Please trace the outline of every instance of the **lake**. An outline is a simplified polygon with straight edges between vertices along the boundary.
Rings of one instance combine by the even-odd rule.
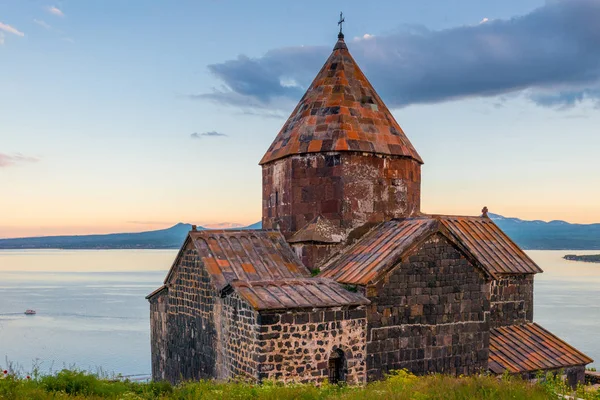
[[[65,367],[76,367],[94,372],[119,373],[126,375],[149,375],[151,370],[150,359],[149,306],[144,297],[161,284],[177,252],[173,250],[2,250],[0,254],[0,371],[10,363],[28,373],[35,364],[43,372],[57,371]],[[599,251],[527,251],[545,272],[536,276],[534,320],[596,360],[600,360],[600,341],[596,335],[600,330],[600,264],[594,264],[562,260],[564,254],[593,254]],[[28,317],[22,313],[27,309],[36,309],[37,315]]]

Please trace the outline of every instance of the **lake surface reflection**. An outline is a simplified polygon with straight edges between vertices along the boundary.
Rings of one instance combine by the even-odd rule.
[[[33,365],[39,365],[42,372],[57,371],[65,366],[127,375],[150,374],[149,307],[144,297],[160,285],[176,254],[177,250],[38,250],[16,251],[0,251],[0,369],[5,368],[8,361],[20,365],[25,372],[30,371]],[[595,337],[600,330],[600,265],[563,260],[562,256],[569,253],[594,254],[594,251],[527,251],[529,255],[544,269],[545,273],[537,275],[535,282],[535,303],[534,320],[595,359],[600,361],[600,341]],[[36,316],[26,316],[22,313],[29,308],[37,310]]]

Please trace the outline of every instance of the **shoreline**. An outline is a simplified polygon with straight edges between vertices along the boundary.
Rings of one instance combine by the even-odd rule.
[[[600,254],[588,255],[582,255],[568,254],[564,256],[563,255],[563,259],[571,261],[585,262],[590,263],[600,263]]]

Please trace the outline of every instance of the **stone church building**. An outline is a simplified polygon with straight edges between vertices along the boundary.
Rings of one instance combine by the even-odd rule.
[[[535,275],[543,271],[487,217],[487,208],[481,216],[428,215],[420,211],[422,159],[356,63],[340,35],[331,54],[261,160],[263,184],[262,230],[192,230],[187,236],[162,286],[150,294],[152,370],[154,380],[247,379],[254,381],[273,379],[288,382],[347,382],[355,385],[382,378],[389,371],[405,368],[417,374],[435,373],[468,374],[486,371],[530,376],[541,370],[565,370],[571,383],[580,380],[592,360],[533,321],[533,285]]]

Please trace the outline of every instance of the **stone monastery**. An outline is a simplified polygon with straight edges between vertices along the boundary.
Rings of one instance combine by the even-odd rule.
[[[354,60],[340,34],[333,51],[260,162],[263,182],[262,226],[260,230],[191,230],[184,242],[162,286],[150,294],[152,365],[153,379],[172,381],[209,378],[224,380],[238,378],[259,381],[271,379],[287,382],[345,382],[355,385],[382,378],[389,371],[405,368],[414,373],[470,374],[485,371],[533,376],[538,370],[564,371],[571,383],[583,380],[585,365],[593,361],[533,321],[533,277],[542,271],[486,214],[471,217],[423,214],[420,210],[421,157]]]

